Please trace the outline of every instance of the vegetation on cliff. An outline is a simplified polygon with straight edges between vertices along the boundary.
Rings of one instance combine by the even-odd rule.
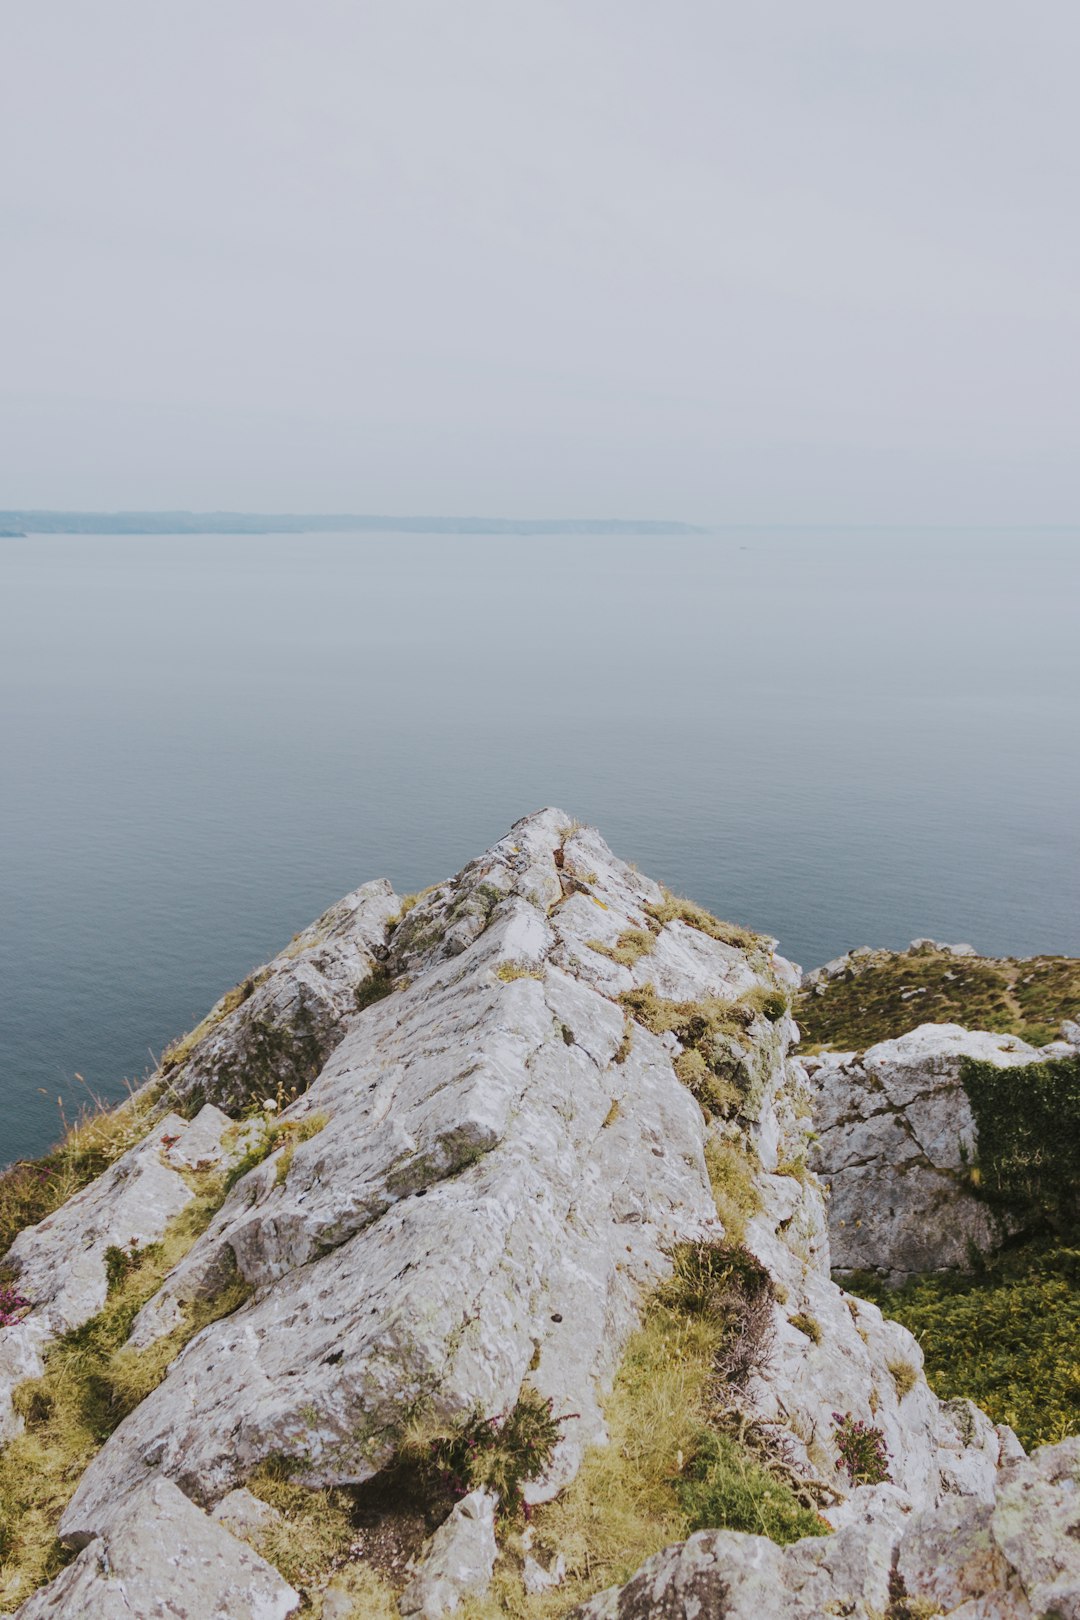
[[[836,978],[818,978],[802,988],[795,1009],[806,1049],[860,1050],[903,1034],[925,1022],[956,1022],[970,1029],[1013,1034],[1040,1047],[1055,1038],[1062,1020],[1074,1017],[1080,1007],[1080,959],[1046,956],[1023,959],[997,959],[955,954],[927,945],[903,952],[876,951],[851,958],[848,968]]]

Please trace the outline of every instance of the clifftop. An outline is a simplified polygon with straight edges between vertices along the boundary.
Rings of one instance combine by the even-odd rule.
[[[526,818],[453,879],[403,901],[382,881],[359,888],[217,1005],[118,1120],[55,1154],[45,1178],[28,1166],[7,1177],[0,1208],[31,1216],[9,1250],[0,1341],[0,1609],[30,1619],[168,1612],[179,1617],[512,1616],[682,1614],[929,1614],[947,1566],[957,1609],[981,1581],[1002,1615],[1080,1611],[1080,1546],[1063,1532],[1076,1494],[1077,1442],[1026,1459],[1015,1435],[962,1399],[940,1402],[924,1379],[921,1348],[906,1330],[832,1281],[825,1196],[809,1162],[816,1091],[796,1055],[796,972],[768,939],[718,920],[617,860],[596,832],[551,809]]]

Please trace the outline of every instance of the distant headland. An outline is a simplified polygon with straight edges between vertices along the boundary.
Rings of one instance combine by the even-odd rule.
[[[618,535],[643,534],[666,535],[703,533],[702,529],[690,524],[667,520],[527,519],[425,516],[398,517],[352,514],[277,514],[230,512],[134,511],[105,513],[77,511],[0,510],[0,536],[16,537],[34,534],[77,533],[111,535],[198,534],[267,534],[353,532],[435,534]]]

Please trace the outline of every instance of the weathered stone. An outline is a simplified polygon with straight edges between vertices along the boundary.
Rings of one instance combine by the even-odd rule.
[[[739,1150],[759,1198],[744,1240],[775,1282],[771,1350],[728,1395],[812,1482],[838,1532],[783,1551],[756,1537],[708,1531],[652,1560],[625,1590],[586,1607],[589,1615],[769,1614],[884,1613],[895,1551],[918,1518],[955,1499],[990,1508],[1002,1473],[1026,1479],[1015,1439],[966,1402],[939,1402],[929,1389],[912,1335],[834,1284],[823,1190],[809,1165],[811,1084],[792,1050],[798,1031],[776,996],[798,980],[768,940],[730,946],[678,919],[661,927],[653,914],[664,892],[611,854],[598,834],[548,810],[527,818],[456,878],[426,893],[393,927],[389,886],[369,884],[296,942],[240,1003],[223,1009],[170,1072],[179,1084],[229,1105],[265,1090],[266,1030],[301,1032],[303,1095],[272,1116],[286,1127],[274,1152],[237,1181],[213,1221],[135,1320],[130,1344],[145,1348],[175,1327],[188,1303],[211,1297],[238,1274],[253,1290],[246,1304],[196,1335],[91,1462],[64,1514],[60,1531],[71,1544],[98,1546],[122,1538],[136,1481],[170,1481],[257,1543],[263,1506],[236,1489],[267,1458],[284,1458],[302,1484],[361,1484],[385,1467],[418,1410],[441,1422],[509,1413],[528,1381],[565,1421],[551,1467],[525,1489],[529,1502],[549,1498],[575,1474],[587,1445],[604,1441],[603,1404],[647,1292],[667,1273],[675,1244],[724,1238],[704,1155],[711,1134]],[[710,1121],[675,1072],[679,1040],[629,1021],[618,994],[648,985],[669,1001],[744,1001],[730,1037],[744,1099],[739,1120]],[[485,1584],[496,1546],[487,1506],[459,1507],[433,1538],[410,1589],[411,1614],[448,1613],[463,1589]],[[953,1106],[909,1075],[904,1053],[867,1070],[864,1090],[910,1118],[910,1135],[925,1155],[952,1152]],[[876,1425],[888,1447],[890,1484],[850,1492],[839,1462],[835,1412]],[[168,1147],[168,1164],[210,1162],[214,1131]],[[25,1363],[39,1354],[31,1319],[0,1336]],[[630,966],[610,959],[628,929],[644,947]],[[1067,1501],[1063,1474],[1040,1483],[1038,1501]],[[1054,1585],[1053,1532],[1040,1581]],[[533,1558],[532,1581],[555,1576]],[[376,967],[382,999],[368,1000]]]
[[[106,1253],[114,1247],[127,1253],[160,1240],[168,1224],[195,1196],[177,1168],[200,1162],[219,1163],[227,1156],[221,1140],[231,1121],[217,1107],[206,1106],[191,1123],[172,1113],[160,1118],[144,1140],[124,1153],[109,1169],[47,1217],[19,1234],[2,1262],[16,1271],[20,1292],[31,1301],[31,1310],[17,1325],[0,1331],[0,1443],[12,1437],[21,1427],[10,1400],[17,1384],[43,1372],[42,1353],[56,1336],[84,1324],[104,1307],[108,1289]]]
[[[975,1194],[967,1172],[977,1153],[977,1133],[971,1107],[960,1079],[964,1057],[1007,1068],[1032,1064],[1054,1053],[1034,1048],[1013,1036],[966,1030],[960,1026],[927,1024],[897,1039],[879,1043],[862,1054],[830,1053],[805,1060],[816,1093],[814,1107],[818,1137],[810,1162],[830,1189],[829,1220],[833,1266],[838,1273],[875,1271],[893,1286],[924,1272],[967,1267],[971,1251],[992,1252],[1014,1228]]]
[[[17,1611],[17,1620],[164,1620],[285,1620],[298,1607],[301,1598],[267,1562],[202,1512],[168,1481],[156,1478],[130,1492],[106,1533],[94,1541],[48,1586],[31,1596]]]
[[[255,1099],[296,1096],[315,1077],[371,991],[384,954],[389,922],[401,905],[386,879],[366,884],[338,902],[273,959],[215,1005],[198,1029],[164,1054],[160,1068],[174,1096],[186,1102],[202,1097],[234,1110]]]
[[[230,1492],[218,1502],[211,1514],[212,1518],[223,1525],[233,1535],[257,1547],[266,1534],[282,1523],[282,1516],[279,1511],[244,1488],[239,1488]]]
[[[486,1590],[498,1550],[495,1533],[496,1498],[484,1490],[475,1490],[462,1498],[424,1546],[417,1560],[417,1570],[399,1598],[399,1608],[404,1620],[436,1620],[453,1611],[469,1593]]]

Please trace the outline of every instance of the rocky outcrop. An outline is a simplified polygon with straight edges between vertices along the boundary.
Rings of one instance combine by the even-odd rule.
[[[108,1253],[113,1249],[126,1257],[159,1241],[170,1223],[195,1197],[183,1172],[223,1165],[242,1148],[226,1145],[226,1134],[235,1129],[226,1114],[207,1104],[190,1123],[175,1113],[165,1114],[146,1138],[123,1155],[111,1168],[45,1219],[20,1233],[3,1261],[17,1275],[20,1295],[31,1302],[23,1318],[0,1332],[0,1441],[9,1438],[23,1427],[11,1404],[12,1391],[21,1381],[42,1374],[44,1349],[59,1335],[84,1325],[104,1307],[108,1290]]]
[[[977,1032],[946,1024],[924,1025],[897,1039],[881,1042],[863,1053],[828,1053],[804,1059],[815,1092],[814,1111],[817,1134],[810,1161],[830,1191],[829,1220],[832,1263],[837,1273],[875,1272],[892,1286],[920,1273],[969,1267],[972,1252],[991,1253],[1022,1226],[1023,1215],[988,1203],[976,1184],[979,1145],[975,1117],[964,1083],[965,1059],[1009,1070],[1076,1054],[1067,1040],[1035,1049],[1016,1037]]]
[[[168,1616],[172,1620],[283,1620],[297,1609],[301,1598],[268,1563],[196,1507],[182,1492],[160,1477],[141,1484],[127,1494],[105,1534],[93,1540],[51,1585],[28,1599],[18,1611],[21,1620],[132,1620],[136,1617]]]
[[[401,905],[387,880],[376,880],[345,897],[295,937],[283,951],[222,998],[192,1033],[165,1051],[159,1070],[169,1095],[188,1111],[205,1099],[233,1110],[260,1098],[291,1098],[306,1089],[342,1036],[353,1014],[384,989],[381,964],[389,922]]]
[[[959,1501],[989,1509],[1019,1446],[968,1402],[938,1402],[922,1376],[920,1348],[905,1330],[833,1282],[825,1197],[809,1163],[812,1095],[789,1006],[799,977],[768,940],[709,920],[612,855],[598,834],[551,809],[527,818],[457,877],[406,905],[382,883],[360,889],[218,1008],[163,1064],[176,1101],[239,1113],[261,1099],[285,1102],[244,1137],[245,1164],[211,1221],[132,1322],[130,1349],[146,1352],[239,1279],[245,1302],[195,1335],[86,1467],[58,1528],[80,1557],[21,1612],[66,1617],[89,1612],[86,1583],[119,1564],[141,1504],[188,1504],[190,1524],[241,1549],[261,1529],[243,1486],[270,1465],[300,1485],[361,1487],[390,1473],[418,1424],[445,1432],[504,1419],[530,1393],[549,1403],[560,1437],[542,1473],[524,1487],[529,1502],[549,1500],[575,1476],[588,1446],[605,1443],[604,1403],[645,1300],[668,1275],[680,1244],[734,1244],[723,1165],[734,1159],[747,1183],[744,1262],[767,1276],[762,1344],[729,1397],[838,1527],[834,1536],[784,1552],[753,1537],[714,1533],[710,1542],[785,1585],[837,1598],[862,1546],[895,1547],[895,1526]],[[472,1491],[417,1555],[401,1612],[436,1615],[485,1582],[494,1556],[493,1497]],[[874,1427],[887,1454],[892,1486],[846,1498],[836,1415]],[[173,1567],[143,1549],[123,1566],[136,1612],[150,1612]],[[183,1120],[137,1149],[156,1176],[165,1135],[184,1141]],[[60,1256],[35,1285],[43,1302],[64,1293]],[[81,1195],[89,1209],[117,1194],[103,1180]],[[682,1614],[679,1579],[657,1613]],[[534,1585],[562,1576],[533,1558]],[[662,1553],[659,1580],[688,1555]]]
[[[847,1523],[831,1538],[804,1540],[784,1549],[760,1537],[707,1530],[654,1556],[623,1588],[606,1591],[574,1611],[575,1620],[700,1620],[713,1615],[729,1620],[819,1620],[823,1616],[847,1616],[870,1620],[911,1620],[915,1617],[956,1616],[958,1620],[1077,1620],[1080,1608],[1080,1440],[1073,1439],[1007,1466],[993,1504],[958,1496],[920,1514],[870,1488],[856,1494]]]

